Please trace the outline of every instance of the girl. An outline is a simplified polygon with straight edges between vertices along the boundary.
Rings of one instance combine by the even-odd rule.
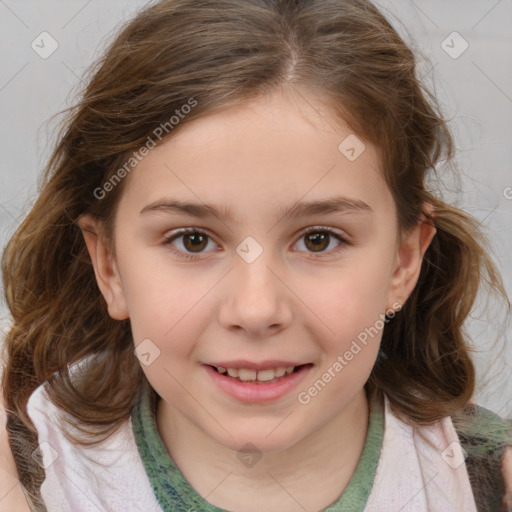
[[[436,197],[425,184],[440,159],[453,156],[452,140],[433,99],[416,78],[414,55],[377,9],[366,0],[162,0],[146,8],[123,29],[92,73],[80,102],[71,112],[48,166],[40,196],[4,252],[3,276],[13,324],[7,336],[3,385],[9,441],[23,488],[33,510],[64,511],[423,511],[493,511],[510,508],[510,423],[471,403],[476,375],[463,327],[482,282],[507,299],[475,220]]]

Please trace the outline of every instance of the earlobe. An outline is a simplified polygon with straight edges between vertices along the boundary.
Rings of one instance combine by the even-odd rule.
[[[102,222],[89,214],[83,214],[78,220],[78,224],[81,230],[90,256],[98,286],[107,304],[109,315],[114,319],[119,320],[123,320],[129,317],[127,305],[121,279],[114,256],[111,251],[102,234]]]
[[[430,220],[423,216],[421,221],[411,230],[406,234],[400,244],[397,254],[397,263],[393,274],[390,293],[390,303],[398,303],[403,305],[414,289],[419,277],[424,256],[434,237],[437,230]]]

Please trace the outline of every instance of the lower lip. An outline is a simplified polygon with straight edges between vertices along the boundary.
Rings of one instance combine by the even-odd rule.
[[[204,366],[218,387],[224,392],[233,398],[241,402],[248,403],[256,403],[267,402],[281,398],[289,393],[303,381],[311,369],[313,365],[305,365],[295,372],[286,376],[280,378],[276,381],[267,383],[263,382],[243,382],[219,373],[209,365]]]

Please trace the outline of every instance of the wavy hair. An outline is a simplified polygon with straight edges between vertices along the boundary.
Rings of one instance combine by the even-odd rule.
[[[173,113],[194,98],[198,104],[162,142],[195,119],[285,86],[313,91],[328,100],[333,112],[363,138],[376,145],[381,151],[384,176],[397,206],[399,227],[404,233],[419,221],[424,201],[434,206],[430,220],[438,231],[426,254],[418,284],[398,315],[384,327],[381,354],[367,383],[368,389],[386,393],[395,410],[411,420],[428,423],[454,413],[467,403],[474,393],[475,372],[463,326],[482,282],[507,297],[476,219],[438,199],[425,185],[441,160],[450,160],[455,152],[450,132],[435,99],[417,76],[415,55],[379,10],[367,0],[162,0],[148,5],[116,35],[100,59],[89,69],[81,96],[68,111],[41,183],[39,196],[3,252],[2,269],[6,299],[13,321],[5,339],[6,363],[1,384],[9,413],[8,430],[20,480],[29,493],[33,509],[44,510],[38,489],[45,474],[31,457],[38,436],[26,413],[27,400],[36,387],[47,380],[51,401],[68,413],[84,436],[72,439],[77,443],[94,443],[108,436],[130,415],[135,393],[144,376],[134,352],[129,322],[110,319],[106,304],[96,284],[93,268],[77,220],[86,211],[104,222],[108,239],[112,241],[114,213],[123,189],[123,180],[101,199],[95,192],[113,179],[123,165]],[[73,381],[68,366],[88,356],[95,361]]]

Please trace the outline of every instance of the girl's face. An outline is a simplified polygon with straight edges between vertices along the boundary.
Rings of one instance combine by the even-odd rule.
[[[377,356],[386,314],[399,309],[416,284],[423,254],[434,232],[424,223],[399,243],[395,205],[381,173],[378,153],[374,145],[356,138],[349,128],[330,117],[328,107],[314,96],[279,92],[184,124],[174,137],[151,151],[129,175],[117,212],[115,232],[116,253],[110,272],[99,269],[99,283],[114,318],[130,318],[134,341],[144,373],[163,400],[159,413],[201,430],[214,440],[235,450],[250,442],[262,451],[279,451],[294,445],[341,416],[362,393]]]

